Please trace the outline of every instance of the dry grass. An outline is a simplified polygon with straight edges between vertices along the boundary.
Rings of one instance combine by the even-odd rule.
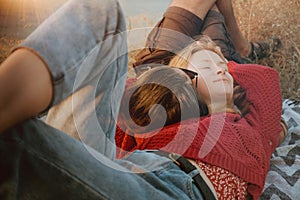
[[[262,1],[256,0],[233,0],[233,2],[236,18],[243,33],[248,40],[255,41],[264,40],[273,35],[279,36],[282,41],[283,46],[279,51],[274,53],[268,58],[259,61],[259,63],[265,65],[273,67],[279,71],[283,96],[285,98],[300,99],[300,48],[300,0],[266,0]],[[6,58],[11,48],[21,41],[7,36],[0,36],[0,63]],[[128,28],[131,29],[138,23],[139,27],[144,26],[153,26],[156,22],[146,16],[138,16],[128,21]],[[134,61],[134,56],[136,52],[130,52],[129,65]],[[131,76],[133,73],[132,68],[128,68]]]
[[[3,60],[4,62],[4,59],[8,56],[11,51],[11,50],[13,47],[21,42],[21,40],[17,39],[7,36],[3,36],[1,37],[0,38],[0,62],[1,64]]]
[[[233,0],[233,3],[236,17],[241,30],[245,37],[250,41],[259,41],[268,39],[272,36],[278,36],[282,42],[282,46],[278,51],[271,54],[270,57],[257,61],[260,64],[275,68],[279,72],[283,97],[284,98],[288,98],[300,100],[300,19],[300,0],[266,0],[262,1],[258,0]],[[147,26],[152,26],[157,22],[143,16],[137,16],[139,17],[129,19],[129,30],[133,24],[138,22]],[[134,61],[134,57],[137,51],[131,51],[129,59],[129,66]],[[132,69],[129,67],[129,75],[132,76]],[[129,42],[129,48],[130,46],[130,40]]]
[[[256,0],[233,0],[235,12],[238,22],[243,33],[248,40],[257,41],[266,39],[270,36],[276,35],[281,39],[283,46],[279,51],[274,53],[268,58],[259,61],[259,63],[265,65],[273,67],[279,71],[283,96],[285,98],[289,98],[300,99],[300,34],[300,15],[299,11],[300,5],[300,0],[266,0],[262,1]]]

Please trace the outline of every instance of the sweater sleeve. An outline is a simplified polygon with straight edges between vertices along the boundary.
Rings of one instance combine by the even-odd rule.
[[[244,117],[249,124],[251,126],[260,133],[267,156],[271,156],[271,154],[275,148],[278,144],[278,136],[281,130],[280,123],[281,114],[282,110],[282,99],[280,86],[278,73],[273,69],[269,67],[252,64],[238,64],[233,62],[229,62],[228,65],[229,71],[233,77],[235,81],[243,87],[246,91],[246,97],[250,104],[249,113]]]

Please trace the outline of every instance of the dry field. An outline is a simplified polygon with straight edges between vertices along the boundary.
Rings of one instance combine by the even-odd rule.
[[[268,58],[259,61],[259,63],[265,65],[276,68],[280,74],[281,86],[284,99],[285,98],[300,99],[300,17],[300,0],[249,0],[232,0],[234,5],[235,14],[238,22],[243,33],[248,40],[255,41],[264,40],[271,36],[276,35],[282,40],[282,48],[278,51],[274,53]],[[20,42],[23,38],[17,38],[13,37],[8,34],[0,34],[0,63],[7,57],[11,48]],[[156,21],[151,20],[146,15],[128,19],[128,29],[132,28],[132,24],[136,24],[137,22],[146,26],[153,26]],[[134,53],[130,53],[130,64],[134,59]],[[33,29],[35,26],[29,25],[31,27],[24,27]],[[130,67],[130,73],[132,73],[132,69]]]
[[[252,41],[263,40],[273,35],[279,36],[283,45],[281,49],[277,52],[272,54],[270,57],[259,62],[261,64],[273,67],[279,71],[283,96],[285,98],[289,98],[300,99],[300,11],[300,0],[254,0],[233,0],[234,7],[236,16],[241,29],[246,38]]]

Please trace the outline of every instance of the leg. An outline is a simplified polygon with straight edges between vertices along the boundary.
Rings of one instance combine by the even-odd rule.
[[[114,0],[108,1],[93,0],[87,1],[71,0],[66,3],[39,26],[17,49],[28,49],[41,60],[40,63],[45,63],[51,76],[53,91],[53,96],[52,101],[49,107],[56,105],[50,112],[47,120],[49,124],[72,135],[76,135],[92,145],[98,150],[108,156],[113,157],[115,148],[113,141],[115,129],[115,120],[118,112],[120,96],[123,92],[127,69],[127,52],[125,28],[125,20],[118,3]],[[40,86],[35,80],[29,80],[33,83]],[[38,109],[34,114],[39,112],[43,109]],[[22,104],[23,106],[28,107],[28,104]],[[36,70],[33,74],[40,72]],[[19,66],[23,68],[27,66]]]
[[[202,33],[203,35],[207,35],[220,47],[223,54],[226,58],[228,60],[232,60],[236,62],[241,63],[243,62],[241,55],[237,52],[233,43],[231,35],[228,30],[225,23],[224,18],[221,13],[219,13],[217,8],[215,8],[209,12],[206,17],[204,23],[201,34]]]
[[[155,63],[168,64],[171,58],[179,51],[180,51],[190,43],[193,42],[193,37],[200,34],[203,24],[203,19],[215,3],[215,0],[204,1],[202,0],[185,1],[183,0],[173,0],[169,6],[163,17],[157,24],[153,29],[148,36],[145,48],[140,51],[137,56],[134,65],[136,73],[139,75],[143,70],[141,65],[151,63]]]
[[[229,32],[231,35],[232,40],[237,52],[241,54],[242,56],[246,56],[250,53],[251,47],[249,42],[244,37],[241,32],[239,28],[235,17],[233,8],[231,0],[218,0],[216,3],[221,14],[224,16],[225,22],[229,31]]]
[[[238,26],[234,13],[231,0],[217,0],[216,4],[221,12],[225,19],[226,24],[232,39],[234,45],[238,54],[239,52],[243,58],[244,57],[246,62],[255,62],[259,59],[264,58],[269,56],[271,52],[277,51],[281,46],[281,42],[279,38],[277,37],[273,37],[271,38],[267,41],[253,42],[249,42],[242,34]]]
[[[50,103],[52,96],[52,90],[51,77],[47,67],[38,56],[29,50],[21,49],[14,52],[1,64],[0,69],[0,133],[6,129],[23,120],[34,116],[47,108]]]
[[[148,153],[135,153],[126,160],[121,160],[114,162],[108,159],[100,153],[58,130],[51,127],[39,120],[32,119],[26,121],[3,133],[0,137],[0,196],[5,199],[43,199],[47,200],[58,199],[87,199],[91,200],[96,199],[176,199],[202,199],[201,195],[194,184],[191,177],[185,173],[169,159]]]
[[[194,14],[203,20],[205,17],[208,11],[213,7],[216,2],[216,0],[193,0],[188,2],[184,0],[174,0],[170,3],[169,7],[177,7],[182,8]]]
[[[193,37],[202,34],[210,36],[221,48],[223,53],[228,60],[233,60],[240,63],[243,63],[241,56],[237,52],[231,39],[225,23],[224,18],[221,14],[216,11],[209,11],[210,9],[215,7],[215,1],[195,1],[189,2],[178,0],[171,3],[163,18],[156,26],[149,35],[146,45],[146,48],[139,53],[136,58],[136,62],[134,65],[136,71],[138,75],[143,71],[141,64],[156,63],[168,64],[169,60],[173,57],[175,53],[179,51],[193,41]],[[220,6],[228,9],[226,4],[224,3]]]

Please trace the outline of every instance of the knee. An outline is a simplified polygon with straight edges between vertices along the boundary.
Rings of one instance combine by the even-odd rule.
[[[199,18],[204,19],[208,11],[215,5],[216,1],[217,0],[195,0],[191,1],[181,0],[173,0],[170,6],[180,7],[185,9],[198,16]]]

